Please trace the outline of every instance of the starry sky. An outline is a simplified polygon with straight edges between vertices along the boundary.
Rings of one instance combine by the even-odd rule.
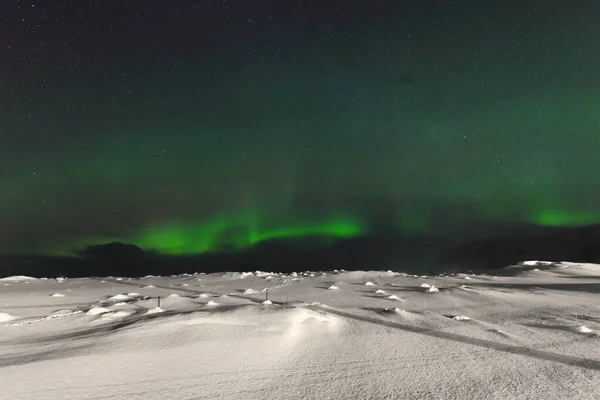
[[[12,0],[0,3],[0,253],[64,254],[87,245],[118,240],[169,254],[194,254],[217,250],[246,248],[274,238],[321,237],[327,243],[335,239],[388,232],[408,237],[461,234],[467,231],[476,236],[495,227],[582,225],[600,221],[600,2],[557,0],[468,1],[464,0],[320,1],[149,0],[145,1]]]

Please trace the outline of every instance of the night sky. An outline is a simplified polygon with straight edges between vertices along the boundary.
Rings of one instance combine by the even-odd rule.
[[[241,249],[272,239],[317,236],[327,240],[390,232],[411,237],[486,232],[500,227],[528,225],[561,226],[600,222],[600,2],[559,0],[454,1],[448,0],[345,1],[171,0],[125,1],[9,0],[0,3],[0,253],[65,254],[80,247],[117,240],[170,254],[194,254],[223,249]]]

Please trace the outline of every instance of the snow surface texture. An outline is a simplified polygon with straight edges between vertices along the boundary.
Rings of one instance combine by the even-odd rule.
[[[295,274],[260,273],[194,274],[166,277],[47,280],[9,280],[10,286],[0,286],[0,398],[25,400],[34,399],[331,399],[472,398],[509,399],[562,398],[600,399],[600,265],[528,262],[490,275],[452,275],[425,277],[392,272],[299,272]],[[66,297],[51,298],[51,293],[68,293]]]

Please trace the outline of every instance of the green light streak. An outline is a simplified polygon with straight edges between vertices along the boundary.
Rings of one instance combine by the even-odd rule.
[[[128,241],[145,249],[152,249],[167,254],[179,255],[204,253],[232,247],[239,249],[250,247],[264,241],[277,239],[319,236],[326,238],[348,238],[363,234],[365,230],[361,223],[354,219],[346,217],[336,217],[313,223],[299,223],[271,224],[259,218],[257,213],[250,212],[220,217],[197,224],[171,224],[150,228]]]
[[[536,224],[544,226],[571,226],[586,225],[600,222],[600,215],[586,212],[568,212],[552,210],[544,210],[535,215],[533,220]]]

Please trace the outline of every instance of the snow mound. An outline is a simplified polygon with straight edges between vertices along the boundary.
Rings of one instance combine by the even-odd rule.
[[[391,300],[401,300],[397,297],[399,296],[393,295],[389,295],[391,296],[387,296],[386,299]]]
[[[396,307],[392,308],[386,308],[385,307],[384,312],[391,313],[400,314],[405,312],[404,310],[397,308],[399,307]]]
[[[259,293],[259,292],[253,289],[246,289],[244,292],[244,294],[254,294]]]
[[[0,322],[6,322],[11,321],[18,318],[16,318],[16,317],[7,313],[1,312],[0,313]]]
[[[37,280],[37,278],[36,278],[28,276],[18,275],[16,276],[11,276],[3,278],[0,278],[0,281],[11,282],[33,281]]]
[[[142,297],[141,295],[135,292],[131,292],[133,293],[128,293],[127,296],[132,297]]]
[[[340,289],[335,285],[330,285],[332,286],[328,287],[328,290],[335,290]]]
[[[169,298],[176,298],[180,297],[180,295],[173,293],[167,296]]]
[[[466,280],[470,280],[472,279],[468,276],[465,276],[464,279]]]
[[[576,328],[577,332],[582,333],[591,333],[592,331],[591,329],[585,326],[580,326]]]
[[[128,303],[124,302],[118,302],[113,305],[115,306],[124,306],[128,305]]]
[[[264,305],[273,305],[273,302],[270,300],[266,300],[261,303]]]
[[[147,314],[153,314],[165,312],[164,311],[163,309],[159,307],[154,307],[156,308],[148,309],[146,313]]]
[[[451,318],[458,321],[467,321],[471,320],[471,318],[463,315],[457,315]]]
[[[108,298],[108,300],[113,301],[124,301],[132,299],[127,295],[125,294],[118,294]]]
[[[197,296],[201,298],[206,298],[210,297],[208,294],[204,293],[201,294]]]
[[[248,277],[254,276],[254,273],[252,272],[244,272],[240,274],[240,279],[244,279]],[[259,271],[257,271],[257,275],[259,275],[262,273]]]
[[[532,266],[537,265],[538,261],[522,261],[524,262],[520,262],[519,265],[528,266]]]
[[[187,287],[190,285],[186,283],[183,284],[181,284],[180,287]]]
[[[439,292],[439,289],[437,288],[438,287],[432,286],[428,288],[427,289],[426,291],[430,293]]]
[[[112,312],[108,309],[103,307],[93,307],[86,313],[87,315],[94,316],[102,314]]]
[[[53,297],[65,297],[65,295],[61,293],[55,293],[49,296]]]
[[[554,262],[550,261],[530,260],[528,261],[524,261],[517,264],[519,266],[551,266],[557,264]]]
[[[119,310],[121,311],[111,312],[103,314],[101,318],[106,319],[114,319],[123,318],[131,315],[135,312],[131,311],[127,311]]]
[[[374,282],[368,281],[363,285],[368,286],[373,286],[376,284],[372,283]]]
[[[387,292],[381,289],[377,289],[379,290],[375,291],[376,294],[387,294]]]
[[[422,288],[429,288],[432,286],[426,283],[424,283],[419,286]]]
[[[212,301],[210,301],[205,305],[210,306],[217,306],[218,304],[219,303]]]

